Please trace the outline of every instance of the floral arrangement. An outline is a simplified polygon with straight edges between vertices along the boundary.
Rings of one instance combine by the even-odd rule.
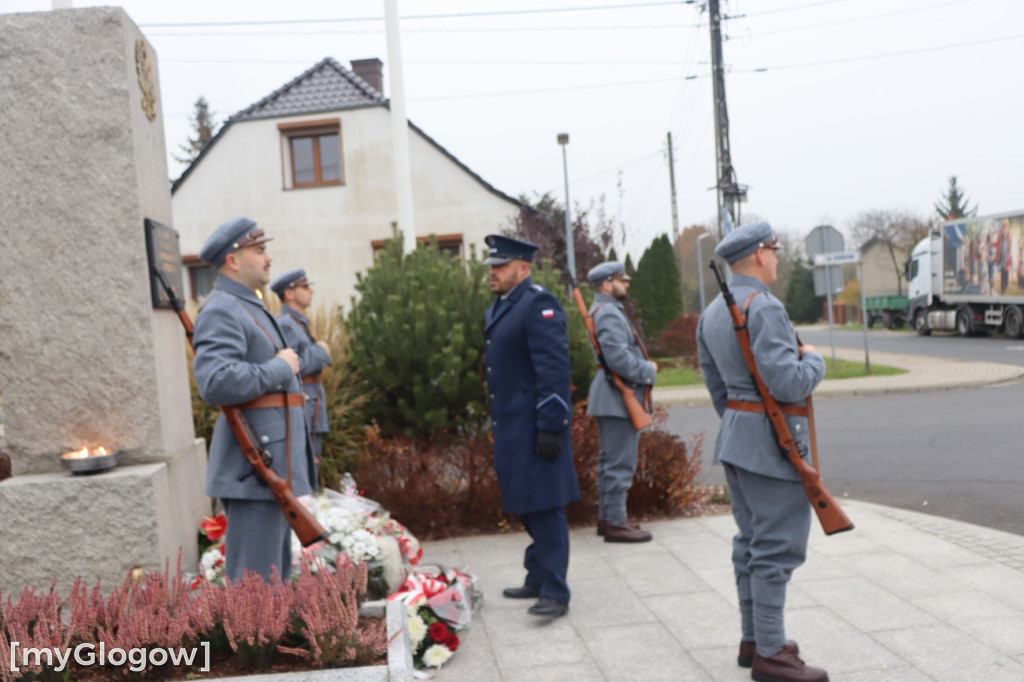
[[[413,662],[418,669],[431,668],[437,670],[449,660],[460,644],[458,633],[469,626],[472,615],[482,600],[482,595],[475,586],[473,577],[454,569],[437,566],[424,566],[412,572],[400,588],[388,600],[399,600],[406,605],[408,617],[408,631],[413,652]]]
[[[299,576],[303,562],[308,563],[314,573],[323,568],[333,571],[342,565],[367,564],[371,594],[377,597],[386,597],[392,590],[388,588],[387,569],[400,574],[405,573],[404,562],[414,567],[423,555],[417,539],[379,504],[360,495],[351,476],[344,474],[341,492],[328,489],[298,498],[328,533],[328,539],[303,548],[296,535],[292,534],[292,576]],[[192,585],[197,586],[202,579],[217,585],[224,585],[224,537],[227,521],[223,514],[205,519],[199,528],[208,545],[200,557],[200,573]],[[397,542],[398,556],[390,556],[385,546],[389,538]]]
[[[438,669],[449,660],[460,644],[459,633],[469,626],[472,616],[482,599],[472,576],[454,569],[437,566],[418,566],[423,552],[418,541],[379,504],[362,496],[348,473],[342,478],[342,491],[325,490],[299,499],[329,534],[327,539],[304,548],[293,533],[292,542],[292,582],[326,569],[331,574],[365,566],[367,570],[367,588],[371,596],[399,600],[406,605],[414,665],[419,669]],[[204,519],[200,527],[206,549],[201,553],[200,574],[193,582],[193,588],[224,585],[224,538],[227,522],[223,514]],[[389,542],[398,549],[390,557],[387,548]],[[399,579],[392,582],[395,569],[401,570]],[[386,570],[391,568],[392,580],[385,580]]]

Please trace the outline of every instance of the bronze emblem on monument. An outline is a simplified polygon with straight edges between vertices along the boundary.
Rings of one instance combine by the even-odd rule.
[[[141,106],[149,121],[154,121],[156,117],[156,111],[155,107],[156,99],[155,87],[153,81],[153,71],[145,41],[141,39],[135,42],[135,57],[138,82],[142,93]]]

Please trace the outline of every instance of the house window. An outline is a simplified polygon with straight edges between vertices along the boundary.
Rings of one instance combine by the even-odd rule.
[[[279,124],[285,155],[285,186],[291,188],[301,188],[343,184],[344,180],[339,119],[325,119],[321,120]]]
[[[182,261],[186,268],[189,280],[191,295],[192,299],[197,302],[201,301],[213,290],[217,277],[217,271],[211,266],[205,263],[195,256],[185,256]]]
[[[453,258],[463,260],[463,236],[460,232],[450,234],[434,235],[417,237],[417,244],[418,246],[427,244],[431,239],[436,239],[440,252]],[[373,240],[371,244],[373,252],[375,260],[379,252],[389,240]]]

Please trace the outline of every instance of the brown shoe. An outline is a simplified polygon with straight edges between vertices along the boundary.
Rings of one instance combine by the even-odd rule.
[[[605,526],[604,542],[635,543],[646,542],[652,540],[652,535],[636,526],[627,523],[621,526],[607,525]]]
[[[739,667],[748,668],[752,667],[754,655],[756,651],[756,646],[754,641],[741,641],[737,661]],[[791,651],[795,654],[799,654],[799,645],[793,640],[787,640],[783,648]]]
[[[751,673],[752,679],[758,682],[828,682],[828,673],[822,669],[806,665],[794,651],[785,646],[777,654],[768,658],[762,658],[755,650]]]
[[[606,529],[608,525],[606,521],[602,520],[598,520],[597,525],[597,535],[603,537],[606,533]],[[637,522],[626,521],[625,525],[637,529],[641,528]]]

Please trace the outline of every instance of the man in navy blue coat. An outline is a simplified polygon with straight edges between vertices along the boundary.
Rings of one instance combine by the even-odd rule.
[[[505,513],[518,514],[533,542],[525,551],[526,577],[523,586],[503,590],[506,598],[537,599],[527,612],[541,617],[558,617],[567,613],[571,593],[567,583],[569,536],[564,506],[580,497],[571,450],[571,416],[570,371],[566,315],[555,296],[531,280],[531,261],[538,246],[499,235],[487,236],[491,289],[498,296],[485,313],[485,352],[493,431],[495,465]]]

